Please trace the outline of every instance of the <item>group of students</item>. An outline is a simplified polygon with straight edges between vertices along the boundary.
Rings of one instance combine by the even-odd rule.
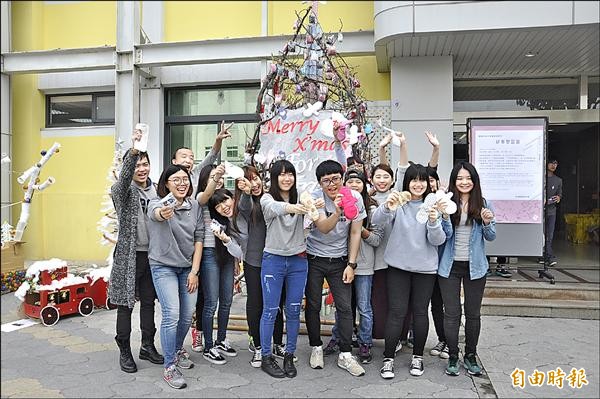
[[[451,170],[448,188],[458,206],[457,212],[449,216],[441,205],[431,209],[424,225],[415,218],[427,194],[441,188],[436,169],[440,142],[427,132],[433,151],[428,167],[408,162],[406,139],[400,134],[400,160],[394,189],[394,174],[383,155],[368,181],[361,164],[347,166],[330,159],[319,164],[315,172],[320,187],[308,195],[298,192],[296,171],[292,163],[283,159],[271,163],[268,191],[259,172],[253,166],[243,166],[244,177],[237,180],[234,194],[223,187],[224,166],[214,166],[229,127],[223,123],[211,152],[195,169],[191,150],[182,147],[174,153],[172,163],[163,172],[156,187],[149,179],[149,156],[132,149],[125,154],[120,179],[111,190],[120,225],[109,289],[110,301],[117,305],[117,343],[120,349],[120,366],[125,373],[138,370],[130,349],[131,314],[135,301],[139,299],[142,340],[139,357],[164,366],[163,378],[173,389],[187,386],[181,370],[194,365],[183,345],[195,312],[195,324],[191,330],[193,351],[202,352],[204,359],[215,364],[226,364],[226,357],[238,355],[225,336],[233,294],[235,261],[243,261],[247,292],[246,310],[252,353],[251,365],[276,378],[296,377],[295,355],[303,298],[311,354],[309,361],[311,369],[323,369],[323,356],[339,350],[337,365],[355,377],[366,374],[362,365],[372,362],[373,338],[385,338],[381,377],[394,378],[394,357],[399,348],[403,327],[412,319],[413,353],[408,372],[415,376],[423,375],[423,354],[429,328],[428,310],[430,301],[439,342],[429,353],[448,359],[447,375],[459,375],[458,333],[461,315],[461,283],[464,291],[465,335],[464,367],[474,376],[482,373],[475,354],[480,330],[480,310],[487,270],[484,241],[495,239],[495,224],[492,206],[482,196],[478,173],[470,163],[460,162]],[[320,313],[325,278],[335,303],[336,313],[332,339],[324,350],[321,338]],[[162,314],[160,337],[164,358],[154,347],[154,298],[160,301]],[[357,217],[345,217],[340,189],[347,185],[357,204]],[[357,329],[358,357],[352,355],[354,317],[353,306],[360,314]],[[162,204],[169,193],[177,199],[174,207]],[[213,342],[213,318],[217,310],[217,339]],[[382,153],[391,140],[391,135],[381,143]],[[286,325],[286,342],[283,346],[283,313]]]

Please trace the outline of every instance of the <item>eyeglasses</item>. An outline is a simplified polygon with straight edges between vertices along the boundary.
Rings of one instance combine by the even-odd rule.
[[[342,179],[340,176],[335,176],[337,177],[329,178],[331,179],[327,178],[321,179],[321,184],[326,187],[332,184],[338,184],[340,183]]]
[[[176,178],[168,179],[168,181],[169,181],[176,185],[186,185],[190,184],[190,182],[189,178],[185,177],[184,178],[174,177]]]

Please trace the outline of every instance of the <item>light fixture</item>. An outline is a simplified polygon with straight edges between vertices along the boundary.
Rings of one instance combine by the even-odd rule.
[[[534,57],[538,54],[537,53],[529,51],[525,54],[525,57],[532,58],[530,57]]]

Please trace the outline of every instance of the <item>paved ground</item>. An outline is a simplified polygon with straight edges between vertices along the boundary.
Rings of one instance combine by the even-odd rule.
[[[87,318],[79,316],[66,317],[52,327],[37,325],[12,332],[1,332],[1,397],[345,397],[599,397],[599,321],[580,320],[496,317],[484,317],[479,353],[488,376],[471,378],[461,369],[461,376],[452,378],[444,374],[445,361],[425,354],[425,374],[417,379],[408,374],[409,352],[404,350],[396,356],[396,378],[390,381],[381,379],[378,372],[384,341],[375,341],[375,362],[366,366],[367,374],[359,378],[353,377],[335,365],[335,358],[326,358],[324,370],[312,370],[308,365],[309,349],[306,335],[300,336],[297,354],[299,358],[298,378],[276,380],[249,366],[246,333],[230,331],[229,338],[240,351],[238,356],[223,366],[208,364],[199,354],[191,353],[197,367],[183,372],[188,381],[188,389],[173,390],[163,382],[161,376],[162,368],[145,361],[137,360],[139,372],[132,374],[122,373],[118,366],[118,352],[113,340],[116,312],[98,309]],[[553,386],[534,387],[526,383],[524,389],[512,387],[510,374],[517,367],[530,374],[536,369],[546,372],[561,367],[567,375],[572,368],[584,368],[588,384],[579,389],[571,388],[565,378],[563,390]],[[12,294],[2,295],[2,324],[22,318],[17,311],[18,301]],[[244,297],[236,294],[233,313],[243,315]],[[134,353],[138,351],[139,333],[135,333],[132,342]],[[435,337],[432,329],[426,349],[434,345]],[[133,321],[138,321],[137,306]]]

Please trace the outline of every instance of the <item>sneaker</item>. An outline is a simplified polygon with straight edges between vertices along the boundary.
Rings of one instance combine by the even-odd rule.
[[[415,376],[420,376],[423,374],[424,370],[423,364],[423,360],[422,356],[413,355],[410,367],[410,375]]]
[[[430,350],[430,355],[433,356],[440,356],[440,355],[445,347],[446,347],[446,343],[441,341],[437,341],[439,342]]]
[[[176,366],[180,368],[186,369],[190,369],[194,367],[194,363],[190,359],[190,357],[187,351],[183,348],[177,352],[176,362]]]
[[[272,377],[277,378],[282,378],[287,377],[285,373],[278,364],[273,355],[262,358],[261,369]]]
[[[449,357],[449,349],[448,345],[445,345],[444,349],[442,351],[439,356],[440,358],[444,359],[448,359]]]
[[[512,273],[505,268],[503,267],[497,267],[495,273],[498,276],[505,278],[510,278],[512,277]]]
[[[351,375],[356,376],[364,376],[365,372],[364,368],[360,365],[354,356],[352,356],[350,352],[344,352],[339,354],[337,364],[341,368],[347,370]]]
[[[557,260],[555,259],[553,259],[549,261],[549,266],[552,267],[557,265]]]
[[[328,356],[335,353],[339,350],[339,345],[338,341],[332,338],[327,345],[323,350],[323,355]]]
[[[411,328],[408,333],[407,342],[406,340],[406,345],[407,347],[412,349],[414,346],[414,340],[413,331]]]
[[[451,356],[453,357],[449,357],[448,364],[445,371],[446,374],[452,376],[458,376],[459,374],[459,366],[458,362],[459,362],[458,356]]]
[[[182,374],[179,370],[175,365],[172,365],[165,369],[164,368],[163,378],[168,385],[173,388],[177,389],[181,389],[187,386],[186,382]]]
[[[465,369],[467,370],[469,374],[476,376],[480,376],[482,373],[482,369],[480,365],[478,364],[476,356],[474,353],[469,353],[464,356],[463,361]]]
[[[281,344],[274,344],[272,348],[272,354],[277,358],[283,360],[285,356],[285,345]],[[294,363],[298,361],[298,358],[294,355],[293,359]]]
[[[191,330],[192,342],[191,349],[196,352],[203,352],[202,333],[201,331],[196,329],[197,328],[192,328]]]
[[[369,345],[365,344],[360,344],[358,356],[362,364],[370,364],[373,358],[371,351],[371,347]]]
[[[251,366],[256,368],[260,368],[262,363],[262,359],[261,348],[259,347],[260,348],[256,348],[255,352],[254,352],[251,360],[250,361]]]
[[[538,258],[537,263],[539,264],[543,264],[545,263],[545,259],[542,257],[543,258]]]
[[[214,364],[221,365],[227,363],[226,359],[222,356],[217,349],[213,347],[209,349],[205,348],[203,355],[204,359]]]
[[[491,270],[491,269],[488,268],[488,269],[486,273],[486,277],[490,277],[494,275],[493,274]]]
[[[251,353],[255,353],[256,349],[253,338],[249,335],[248,336],[248,351]]]
[[[283,369],[284,372],[288,378],[293,378],[297,376],[297,370],[294,364],[294,360],[292,360],[296,357],[292,354],[286,352],[284,356]]]
[[[233,357],[237,356],[237,352],[230,344],[227,338],[226,340],[220,342],[216,342],[214,347],[225,356]]]
[[[382,378],[387,379],[391,379],[395,377],[394,370],[394,359],[390,358],[384,358],[382,367],[380,370],[380,374]]]
[[[397,353],[402,349],[403,345],[402,341],[399,341],[395,349],[395,353]]]
[[[352,340],[351,344],[353,348],[359,348],[360,346],[359,344],[357,335],[354,332],[352,335]]]
[[[323,351],[322,346],[316,346],[312,348],[312,352],[310,358],[310,367],[314,369],[323,369],[324,365],[323,358]]]

